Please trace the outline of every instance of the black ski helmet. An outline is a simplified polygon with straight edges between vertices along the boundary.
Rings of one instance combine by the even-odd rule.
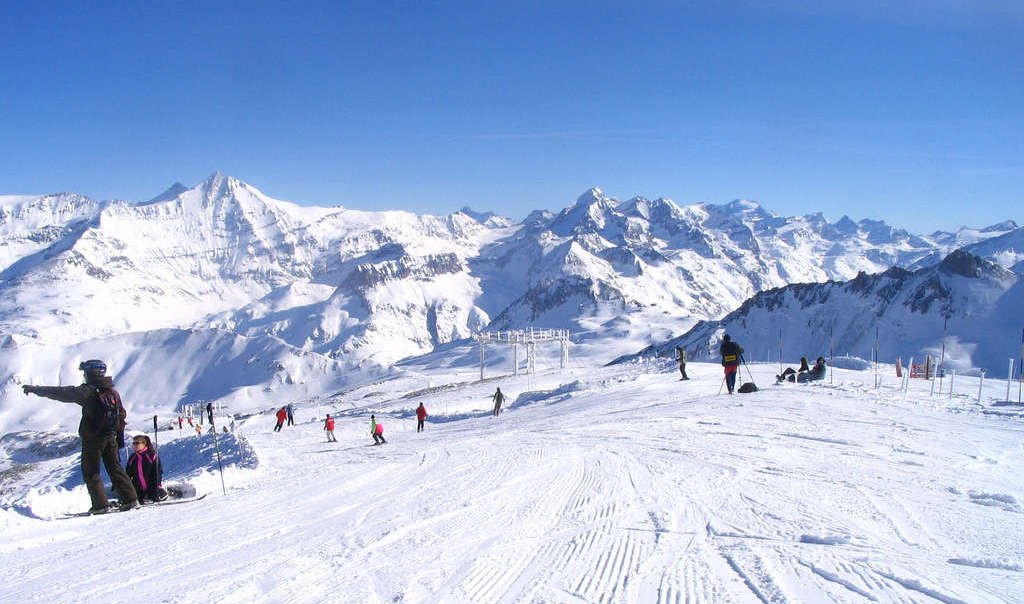
[[[102,360],[94,359],[93,359],[80,362],[79,369],[88,375],[104,376],[106,374],[107,366]]]

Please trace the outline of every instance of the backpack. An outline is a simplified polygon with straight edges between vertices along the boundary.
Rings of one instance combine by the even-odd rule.
[[[746,382],[739,387],[737,391],[740,393],[750,393],[758,391],[757,386],[752,382]]]
[[[97,435],[109,435],[119,432],[121,417],[122,403],[116,390],[111,389],[95,388],[96,395],[85,406],[84,418],[89,428]]]

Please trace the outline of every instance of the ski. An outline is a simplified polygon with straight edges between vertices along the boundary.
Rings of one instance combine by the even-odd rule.
[[[142,509],[161,506],[195,502],[203,499],[207,497],[210,493],[205,493],[199,496],[190,498],[172,499],[170,498],[162,501],[143,504]]]
[[[208,496],[208,492],[200,496],[183,499],[169,499],[158,502],[152,502],[144,504],[139,508],[133,509],[144,509],[178,504],[189,503],[201,500]],[[103,514],[93,514],[90,512],[84,512],[64,514],[61,519],[108,515],[131,511],[134,510],[119,510],[116,505]]]

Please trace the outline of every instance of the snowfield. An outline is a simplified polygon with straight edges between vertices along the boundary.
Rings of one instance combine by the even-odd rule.
[[[955,394],[932,392],[932,383],[915,379],[904,395],[889,367],[878,390],[871,370],[838,369],[822,383],[774,385],[778,364],[750,365],[759,393],[720,396],[721,368],[691,362],[689,382],[679,381],[674,365],[650,362],[480,379],[474,368],[406,369],[401,377],[296,405],[296,425],[273,434],[273,410],[236,420],[235,434],[220,437],[227,494],[223,494],[209,435],[173,430],[159,432],[168,473],[210,495],[201,501],[97,517],[62,519],[62,513],[86,510],[89,499],[77,478],[77,453],[24,466],[1,473],[0,564],[5,569],[0,601],[95,602],[130,599],[152,602],[1021,602],[1024,593],[1024,407],[1006,402],[1006,381],[987,379],[979,392],[978,378],[958,378]],[[388,445],[370,446],[369,414],[383,421]],[[338,443],[326,444],[321,418],[336,413]],[[504,412],[492,418],[490,396],[498,385],[508,397]],[[413,409],[422,401],[430,412],[425,433],[416,433]]]

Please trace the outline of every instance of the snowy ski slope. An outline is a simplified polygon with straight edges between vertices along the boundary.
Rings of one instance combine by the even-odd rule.
[[[5,569],[0,601],[100,602],[126,598],[154,602],[997,602],[1024,601],[1024,407],[1004,404],[1006,381],[987,380],[979,406],[977,378],[958,378],[956,395],[930,395],[930,383],[915,380],[905,396],[888,373],[877,391],[870,371],[835,370],[834,383],[773,385],[777,365],[750,365],[760,393],[718,396],[722,370],[713,364],[690,364],[691,381],[681,383],[673,365],[629,364],[485,380],[468,368],[425,371],[296,406],[297,425],[274,434],[272,410],[239,421],[235,431],[259,459],[255,469],[227,468],[225,496],[209,463],[190,479],[207,498],[201,502],[99,517],[56,520],[63,511],[79,511],[89,504],[83,488],[52,489],[45,474],[22,476],[23,499],[0,513],[0,564]],[[370,412],[384,422],[388,445],[374,447],[368,433]],[[326,412],[338,415],[337,444],[326,444],[321,420]],[[510,398],[498,418],[490,417],[490,395],[498,385]],[[424,433],[415,433],[413,410],[422,401],[431,414]],[[212,438],[165,430],[160,441]]]

